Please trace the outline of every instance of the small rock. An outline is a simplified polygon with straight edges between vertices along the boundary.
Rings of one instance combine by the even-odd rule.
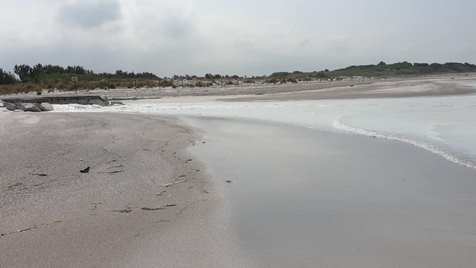
[[[40,107],[41,111],[52,111],[54,110],[53,106],[49,103],[44,102],[44,103],[39,104],[39,109]]]
[[[14,111],[18,109],[16,104],[12,103],[4,102],[4,106],[7,110],[12,111]]]
[[[225,182],[230,184],[231,182],[232,184],[232,180],[226,180]]]
[[[90,169],[90,167],[88,167],[82,170],[79,171],[84,174],[89,173]]]
[[[41,112],[40,104],[34,103],[21,103],[16,106],[21,110],[22,110],[26,112]]]

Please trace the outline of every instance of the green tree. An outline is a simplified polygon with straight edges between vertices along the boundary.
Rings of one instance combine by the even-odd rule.
[[[0,84],[13,84],[17,82],[17,80],[13,74],[7,72],[0,68]]]
[[[33,68],[28,65],[23,64],[21,65],[15,65],[14,70],[14,71],[18,76],[22,82],[26,82],[30,80],[32,72],[33,72]]]

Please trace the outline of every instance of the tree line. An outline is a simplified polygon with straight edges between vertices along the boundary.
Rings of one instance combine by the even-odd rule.
[[[344,68],[331,71],[327,70],[310,72],[301,72],[297,71],[293,72],[279,72],[271,74],[268,78],[268,81],[272,82],[281,81],[294,81],[299,80],[303,81],[317,79],[340,79],[343,77],[354,77],[358,76],[363,77],[390,77],[408,75],[421,75],[436,74],[455,73],[476,72],[476,65],[468,63],[446,63],[442,64],[438,63],[419,63],[399,62],[391,64],[388,64],[383,61],[377,64],[365,65],[355,65]]]
[[[96,73],[91,70],[88,70],[81,66],[69,66],[65,67],[57,65],[45,65],[39,64],[32,66],[26,64],[14,65],[14,74],[0,69],[0,84],[29,83],[27,82],[36,83],[47,82],[52,80],[56,81],[69,80],[73,77],[76,77],[81,80],[121,79],[155,80],[161,79],[157,75],[147,72],[137,73],[118,70],[114,73]]]
[[[57,65],[45,65],[39,64],[32,66],[24,64],[14,66],[13,73],[0,69],[0,85],[19,84],[42,85],[47,88],[60,88],[65,87],[74,89],[78,87],[98,86],[112,88],[115,86],[137,87],[144,83],[152,85],[158,84],[162,86],[172,85],[174,80],[204,80],[208,81],[221,80],[241,80],[245,82],[253,82],[257,79],[261,79],[267,82],[272,83],[306,81],[318,79],[338,79],[344,77],[360,76],[367,77],[387,77],[403,75],[415,75],[470,72],[476,72],[476,65],[467,63],[446,63],[442,64],[436,63],[418,63],[400,62],[392,64],[388,64],[383,61],[374,65],[366,65],[350,66],[346,68],[331,71],[327,70],[310,72],[280,72],[274,73],[268,76],[247,78],[236,75],[224,75],[208,73],[201,77],[186,75],[174,75],[173,79],[161,78],[152,73],[146,72],[138,73],[119,70],[113,73],[96,73],[81,66],[70,66],[64,67]]]

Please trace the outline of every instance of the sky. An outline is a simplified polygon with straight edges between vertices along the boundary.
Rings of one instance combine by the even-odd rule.
[[[232,1],[202,0],[19,0],[12,1],[0,0],[0,67],[9,70],[16,64],[37,64],[80,65],[99,72],[119,70],[141,72],[146,71],[162,75],[219,73],[223,74],[260,75],[280,71],[309,71],[337,68],[361,64],[375,64],[382,60],[389,63],[398,61],[421,62],[476,62],[476,0],[301,0],[236,0]]]

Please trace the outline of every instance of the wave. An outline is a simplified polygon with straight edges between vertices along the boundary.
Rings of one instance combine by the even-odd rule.
[[[437,155],[453,163],[469,168],[476,169],[476,165],[469,161],[463,160],[439,148],[434,145],[430,144],[409,139],[410,138],[401,137],[388,134],[379,133],[375,131],[366,129],[353,127],[346,124],[342,122],[341,117],[333,122],[333,127],[339,130],[369,137],[383,139],[400,142],[412,145],[419,148],[423,149]]]

